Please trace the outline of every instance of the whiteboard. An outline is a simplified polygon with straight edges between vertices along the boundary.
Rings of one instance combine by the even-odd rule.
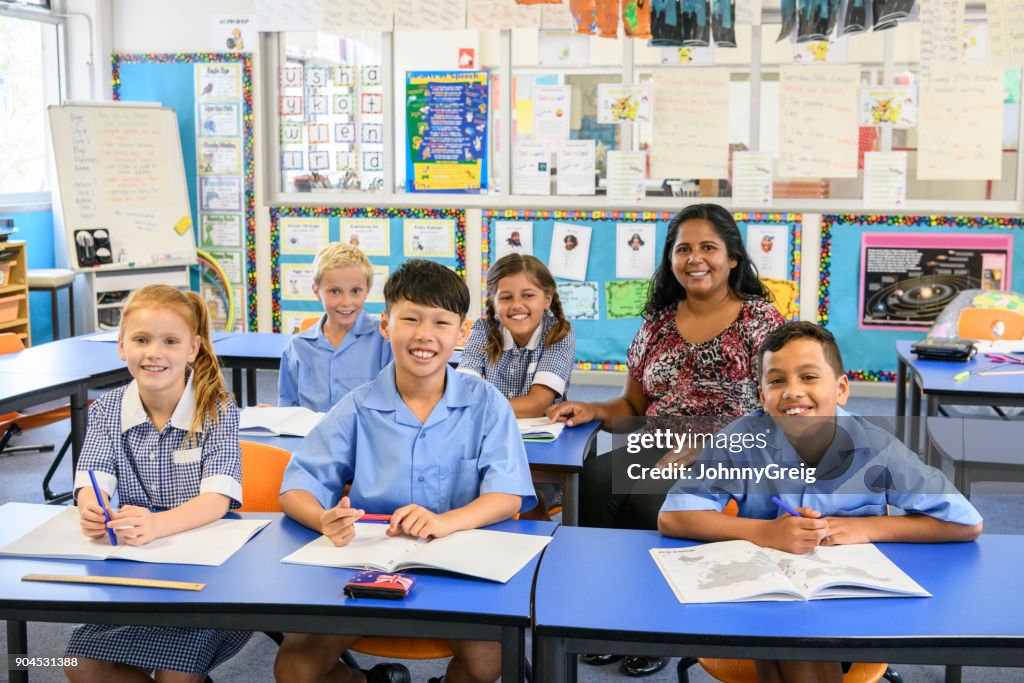
[[[98,268],[196,263],[195,246],[186,179],[176,114],[173,109],[141,105],[114,105],[97,103],[48,107],[62,215],[66,234],[69,264],[78,271],[91,271],[96,268],[79,266],[74,239],[75,231],[82,229],[105,229],[109,235],[112,263]]]

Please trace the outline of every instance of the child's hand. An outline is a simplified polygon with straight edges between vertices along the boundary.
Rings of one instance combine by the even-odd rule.
[[[567,401],[550,406],[546,411],[546,415],[550,422],[566,422],[567,426],[572,426],[586,423],[595,419],[595,413],[592,404],[574,401]]]
[[[79,504],[80,524],[83,534],[89,538],[100,538],[106,536],[106,522],[102,508],[98,503],[92,502],[91,503]]]
[[[390,525],[387,531],[388,536],[396,536],[405,534],[420,538],[441,538],[451,534],[453,530],[443,517],[427,509],[415,504],[411,504],[398,509],[392,515]]]
[[[803,516],[796,517],[786,514],[768,523],[762,541],[760,545],[795,554],[803,554],[813,551],[831,532],[827,519],[821,517],[821,512],[805,507],[794,508]]]
[[[824,518],[828,522],[829,536],[822,541],[822,545],[839,545],[867,543],[871,542],[868,526],[870,518],[856,517],[839,517],[832,516]]]
[[[164,534],[161,528],[159,515],[150,511],[149,509],[137,506],[124,506],[111,515],[111,521],[106,525],[115,531],[119,543],[136,546],[145,544],[162,537]]]
[[[269,408],[274,407],[273,404],[265,403],[259,403],[254,406],[254,407],[259,408]]]
[[[326,510],[322,513],[320,519],[321,533],[330,539],[334,545],[339,547],[344,546],[351,542],[355,536],[354,523],[363,516],[364,510],[351,508],[349,497],[345,496],[339,502],[337,506]]]

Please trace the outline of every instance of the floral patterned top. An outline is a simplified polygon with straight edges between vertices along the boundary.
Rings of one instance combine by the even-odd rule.
[[[645,320],[630,346],[627,357],[630,376],[641,384],[648,401],[646,416],[740,416],[758,408],[760,404],[757,389],[757,352],[765,337],[785,321],[772,304],[761,298],[744,299],[738,318],[715,338],[698,344],[691,343],[680,335],[675,322],[676,305],[667,307]]]

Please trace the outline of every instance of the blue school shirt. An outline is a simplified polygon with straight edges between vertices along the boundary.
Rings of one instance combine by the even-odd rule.
[[[190,374],[183,394],[163,429],[158,431],[146,413],[135,381],[105,394],[90,406],[87,430],[74,481],[74,490],[91,486],[88,470],[94,470],[99,487],[111,498],[116,491],[119,504],[166,510],[180,506],[202,493],[219,493],[231,498],[230,509],[240,508],[242,500],[241,475],[241,455],[238,437],[238,410],[232,402],[221,411],[217,425],[208,423],[199,434],[198,446],[186,449],[181,447],[194,417],[195,395]]]
[[[380,335],[378,322],[368,316],[364,309],[336,349],[322,330],[326,315],[316,324],[294,336],[282,355],[279,377],[279,406],[302,406],[317,412],[327,412],[353,389],[372,380],[393,358],[390,343]]]
[[[815,483],[807,483],[798,475],[772,481],[763,478],[759,484],[747,473],[737,477],[683,481],[674,484],[661,508],[662,512],[690,510],[722,510],[730,499],[736,499],[740,517],[771,520],[785,513],[770,499],[774,495],[792,507],[802,506],[817,510],[826,516],[885,516],[889,505],[908,513],[925,514],[938,519],[968,525],[976,525],[982,521],[981,516],[940,471],[927,465],[894,436],[864,419],[837,407],[836,435],[815,470]],[[761,408],[737,420],[722,430],[725,435],[764,435],[764,447],[753,446],[735,454],[720,444],[705,448],[695,466],[751,467],[754,472],[770,464],[791,468],[806,467],[785,434]]]
[[[546,311],[542,322],[524,347],[518,346],[507,328],[499,325],[503,341],[502,354],[497,363],[490,362],[486,347],[492,323],[486,317],[475,321],[458,367],[459,371],[483,378],[493,384],[509,399],[527,395],[534,384],[540,384],[553,390],[557,394],[553,404],[564,401],[568,388],[575,359],[576,332],[571,328],[565,337],[549,347],[545,343],[546,336],[558,321],[550,311]]]
[[[384,368],[374,381],[349,393],[325,416],[294,452],[283,477],[281,492],[298,489],[310,492],[325,509],[338,505],[347,482],[353,482],[349,494],[352,506],[376,513],[389,513],[413,502],[438,514],[461,508],[485,493],[505,493],[523,497],[522,511],[537,505],[524,446],[512,409],[505,398],[490,384],[447,367],[445,392],[422,424],[403,401],[396,388],[394,363]]]

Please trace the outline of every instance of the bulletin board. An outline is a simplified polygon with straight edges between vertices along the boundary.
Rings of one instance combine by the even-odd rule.
[[[896,378],[895,341],[907,339],[916,340],[927,335],[924,331],[864,329],[859,326],[860,316],[859,298],[861,266],[860,262],[861,238],[864,233],[922,233],[960,235],[1013,235],[1011,280],[1019,291],[1024,271],[1024,221],[1019,218],[988,216],[967,216],[823,215],[821,222],[821,250],[818,321],[834,334],[839,344],[848,375],[852,380],[893,382]]]
[[[371,314],[380,313],[384,308],[381,289],[385,278],[409,258],[426,258],[449,267],[465,280],[466,273],[465,244],[465,213],[464,209],[384,208],[270,207],[273,332],[293,332],[300,318],[321,314],[324,309],[309,288],[313,261],[319,248],[333,242],[351,240],[352,226],[358,224],[383,226],[383,242],[371,243],[365,236],[357,246],[365,251],[375,270],[374,284],[364,309]],[[427,242],[424,254],[417,251],[419,245],[407,238],[412,225],[442,228],[437,237],[450,230],[450,255],[442,255]],[[291,232],[291,237],[283,237],[282,226]]]
[[[592,230],[585,284],[590,283],[597,293],[597,308],[586,318],[570,318],[576,334],[577,368],[581,370],[625,371],[627,350],[642,321],[638,311],[646,297],[648,281],[616,279],[616,226],[620,223],[655,224],[656,244],[655,267],[660,259],[669,224],[674,214],[656,212],[484,210],[482,214],[482,293],[486,296],[486,278],[495,253],[493,242],[496,222],[519,221],[533,224],[533,255],[548,263],[555,223],[585,226]],[[745,241],[749,226],[784,225],[789,230],[788,279],[796,284],[789,289],[799,292],[802,218],[799,214],[736,213],[735,218]],[[616,305],[609,311],[609,292],[615,297],[629,296],[630,306]],[[798,299],[794,298],[793,319],[798,315]],[[624,308],[629,308],[634,314],[623,316]],[[560,286],[571,281],[555,278]]]
[[[124,101],[158,102],[177,111],[179,128],[189,200],[199,246],[211,253],[234,278],[237,298],[243,302],[241,313],[244,327],[251,331],[257,329],[257,280],[255,246],[254,148],[252,60],[249,54],[176,53],[172,54],[112,54],[113,99]],[[236,64],[240,66],[240,81],[236,101],[238,110],[237,151],[237,173],[227,175],[200,173],[198,146],[225,139],[206,135],[207,129],[197,125],[197,103],[203,104],[210,95],[196,85],[196,64],[201,65]],[[240,200],[237,206],[220,210],[200,211],[200,185],[206,181],[212,189],[216,183],[236,183]],[[234,245],[222,247],[206,243],[204,236],[219,229],[222,233],[233,222],[239,235]]]

